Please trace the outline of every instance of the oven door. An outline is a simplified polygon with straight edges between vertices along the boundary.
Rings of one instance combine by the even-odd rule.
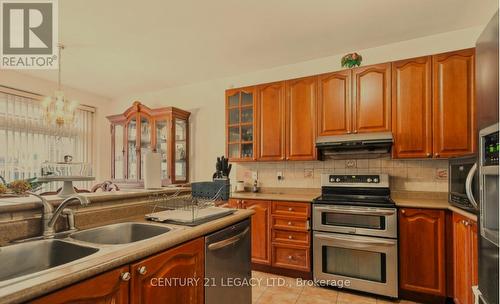
[[[345,206],[318,204],[314,204],[313,209],[313,230],[363,235],[393,238],[397,238],[397,213],[395,208],[364,207],[360,206]]]
[[[346,288],[363,291],[395,298],[398,298],[397,245],[397,240],[389,239],[330,233],[314,232],[313,242],[314,258],[314,279],[321,283],[335,280],[338,286],[338,280],[342,280]]]

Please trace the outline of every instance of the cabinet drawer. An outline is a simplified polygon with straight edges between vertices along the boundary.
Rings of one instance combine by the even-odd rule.
[[[272,227],[275,229],[293,230],[302,231],[308,231],[309,227],[309,220],[305,218],[301,217],[283,216],[273,215],[272,218]]]
[[[287,202],[275,201],[277,202],[273,202],[272,208],[272,212],[273,214],[282,215],[290,215],[300,217],[309,217],[310,213],[310,204],[306,203],[291,202]]]
[[[300,245],[305,246],[309,246],[310,244],[310,232],[308,231],[305,232],[299,231],[283,230],[277,229],[273,229],[272,234],[272,243],[276,242],[290,244]]]
[[[272,258],[273,266],[298,270],[305,271],[310,271],[310,255],[309,248],[300,246],[290,245],[272,244]]]

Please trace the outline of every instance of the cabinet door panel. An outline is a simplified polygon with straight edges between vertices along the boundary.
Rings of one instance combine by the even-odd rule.
[[[454,298],[455,304],[468,304],[468,292],[467,287],[471,276],[468,262],[470,258],[469,239],[469,228],[464,224],[466,219],[455,213],[453,215],[453,278],[454,278],[453,282]]]
[[[258,88],[258,99],[257,103],[258,119],[258,159],[263,160],[283,160],[285,156],[285,87],[284,82],[263,85]]]
[[[286,124],[286,155],[288,160],[312,160],[316,159],[315,137],[316,137],[316,106],[317,84],[317,77],[310,77],[287,81]]]
[[[434,140],[433,145],[434,157],[449,157],[472,153],[475,151],[475,135],[476,123],[475,119],[474,74],[474,49],[466,50],[441,54],[433,56],[433,124]]]
[[[399,214],[400,244],[400,288],[407,291],[416,292],[440,296],[445,296],[445,243],[444,238],[445,214],[443,210],[420,209],[414,209],[406,208],[400,210]]]
[[[353,70],[353,87],[354,99],[353,103],[354,123],[354,132],[362,133],[363,132],[373,132],[390,131],[391,102],[391,64],[387,63],[358,68]]]
[[[351,98],[350,94],[351,86],[351,71],[349,70],[319,76],[318,107],[318,135],[323,136],[351,133]]]
[[[394,158],[423,158],[432,156],[432,99],[431,66],[431,57],[422,57],[412,59],[399,61],[392,64],[392,129],[394,137],[393,154]]]
[[[252,252],[252,262],[255,263],[270,265],[271,263],[270,234],[270,224],[271,202],[262,200],[243,200],[242,203],[244,208],[249,209],[253,209],[255,212],[251,219],[252,233],[251,232]]]
[[[184,244],[131,265],[132,280],[131,281],[131,303],[170,303],[203,304],[204,298],[204,238],[202,237]],[[174,279],[179,280],[190,279],[194,279],[198,280],[197,284],[193,284],[190,286],[180,286],[172,280],[170,286],[154,286],[158,281],[163,279]],[[145,267],[146,272],[142,274],[138,272],[141,267]]]
[[[119,304],[127,304],[129,301],[129,282],[127,281],[121,280],[121,274],[129,271],[129,267],[127,265],[86,280],[30,302],[36,304],[88,304],[106,304],[110,303]]]

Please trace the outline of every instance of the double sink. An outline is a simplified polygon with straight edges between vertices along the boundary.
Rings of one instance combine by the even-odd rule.
[[[144,240],[170,232],[173,228],[151,224],[132,222],[127,222],[103,226],[77,232],[70,234],[69,238],[61,239],[45,239],[16,244],[4,247],[0,247],[0,261],[2,261],[2,267],[0,270],[0,285],[5,281],[36,274],[43,271],[65,264],[79,260],[98,252],[101,249],[90,246],[91,244],[98,245],[124,245]]]

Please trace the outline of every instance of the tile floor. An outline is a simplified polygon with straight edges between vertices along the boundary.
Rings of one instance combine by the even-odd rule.
[[[253,277],[261,284],[253,287],[252,294],[252,300],[253,304],[389,304],[393,303],[408,304],[416,304],[418,303],[407,301],[392,301],[380,298],[357,294],[350,292],[333,289],[310,286],[299,286],[296,279],[260,272],[253,271]]]

